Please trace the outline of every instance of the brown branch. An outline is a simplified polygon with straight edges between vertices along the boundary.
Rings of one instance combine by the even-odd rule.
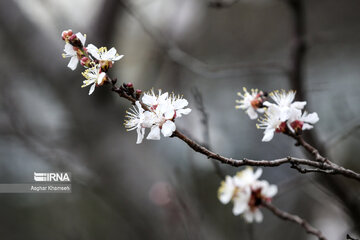
[[[304,85],[306,84],[304,74],[306,66],[306,56],[309,48],[309,44],[307,40],[306,17],[306,7],[305,5],[306,1],[302,0],[285,0],[287,6],[291,12],[293,33],[292,34],[293,43],[290,50],[290,57],[289,59],[290,63],[289,80],[292,88],[296,90],[298,99],[307,99]],[[318,180],[338,198],[342,202],[353,222],[359,231],[359,223],[360,211],[357,203],[351,195],[352,192],[347,185],[338,181],[333,178],[318,176]],[[302,144],[301,138],[299,143],[303,146],[305,150],[314,156],[317,161],[325,161],[337,168],[338,166],[320,155],[319,152],[326,155],[327,145],[330,141],[322,143],[315,131],[309,131],[306,135],[307,141],[318,147],[314,148],[307,144]],[[344,128],[343,126],[340,133],[344,133]],[[336,139],[334,136],[327,139]]]
[[[290,214],[277,208],[271,204],[266,202],[263,202],[262,205],[263,206],[269,210],[274,214],[280,218],[289,221],[291,221],[298,224],[305,229],[307,233],[314,235],[319,239],[322,240],[326,240],[327,238],[322,234],[320,230],[317,229],[311,225],[306,221],[300,217],[299,216]]]
[[[176,130],[171,137],[177,137],[183,141],[191,148],[195,151],[204,155],[208,158],[214,159],[224,164],[230,165],[235,167],[246,166],[253,166],[274,167],[289,163],[291,166],[298,165],[304,165],[312,167],[323,170],[322,173],[324,173],[328,170],[331,170],[331,174],[340,175],[360,181],[360,174],[348,169],[342,167],[329,161],[316,161],[291,157],[282,158],[273,160],[252,160],[244,158],[240,159],[227,158],[211,151],[207,148],[199,144],[185,135],[180,130]],[[110,81],[112,84],[112,90],[116,92],[119,96],[124,98],[128,100],[134,104],[137,101],[135,97],[128,94],[123,87],[116,87],[115,85],[116,81]],[[144,110],[148,110],[148,106],[140,102]],[[306,173],[310,171],[303,171],[298,168],[292,167],[302,173]],[[303,140],[303,144],[315,152],[310,146],[305,144]]]

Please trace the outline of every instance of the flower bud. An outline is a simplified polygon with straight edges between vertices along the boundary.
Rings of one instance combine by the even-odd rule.
[[[85,56],[86,57],[82,57],[80,61],[81,65],[86,67],[90,67],[90,62],[91,62],[89,58]]]
[[[135,92],[135,96],[137,100],[140,99],[142,92],[140,89],[137,89]]]
[[[61,35],[62,35],[62,39],[65,41],[68,41],[69,37],[73,36],[73,33],[71,29],[63,31]]]

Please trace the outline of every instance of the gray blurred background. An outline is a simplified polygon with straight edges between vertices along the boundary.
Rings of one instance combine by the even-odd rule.
[[[177,122],[177,126],[221,154],[234,158],[271,159],[287,156],[306,157],[301,149],[295,148],[293,140],[279,134],[269,143],[261,143],[262,133],[243,111],[234,110],[236,94],[243,87],[267,90],[289,89],[294,86],[287,72],[292,63],[291,50],[294,43],[293,28],[293,13],[285,0],[208,1],[204,0],[62,0],[0,0],[0,84],[0,183],[14,183],[24,181],[36,171],[69,171],[73,177],[73,192],[69,194],[0,194],[0,239],[208,239],[315,239],[307,234],[297,225],[279,219],[264,209],[265,219],[261,224],[245,224],[242,218],[233,216],[230,205],[224,206],[217,200],[217,192],[220,182],[212,161],[192,151],[179,139],[163,138],[159,141],[146,141],[136,146],[136,132],[126,132],[123,126],[124,115],[130,104],[111,92],[107,86],[100,88],[89,98],[87,89],[80,88],[82,83],[81,68],[73,72],[66,66],[69,59],[64,60],[61,56],[64,44],[60,36],[62,30],[70,28],[87,34],[87,43],[115,48],[126,56],[112,67],[111,74],[121,82],[133,82],[136,88],[147,90],[153,87],[181,94],[189,101],[193,112]],[[308,137],[330,160],[360,172],[359,146],[360,102],[360,2],[356,0],[304,0],[307,49],[299,92],[308,101],[307,110],[319,112],[320,121]],[[273,201],[277,207],[303,217],[320,229],[331,239],[345,239],[347,232],[356,237],[360,231],[360,183],[337,176],[302,175],[287,166],[264,169],[263,178],[279,186],[280,191]],[[219,167],[223,174],[235,174],[238,169],[223,165]],[[207,114],[208,128],[203,122],[202,106]]]

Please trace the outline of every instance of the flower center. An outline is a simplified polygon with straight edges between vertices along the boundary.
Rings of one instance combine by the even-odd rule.
[[[257,189],[252,189],[251,196],[249,201],[248,204],[251,210],[252,211],[253,211],[261,205],[262,199],[261,190],[263,189],[259,188]]]
[[[301,133],[303,125],[303,122],[298,120],[294,120],[296,121],[291,122],[290,126],[294,129],[295,133]]]
[[[287,129],[286,122],[282,122],[276,129],[276,132],[280,133],[281,132],[286,132]]]

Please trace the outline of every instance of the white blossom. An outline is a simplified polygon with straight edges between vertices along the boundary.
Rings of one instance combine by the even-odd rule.
[[[263,180],[258,180],[262,173],[262,171],[260,168],[253,172],[252,168],[246,168],[246,169],[238,173],[234,176],[226,176],[225,181],[222,181],[220,187],[218,191],[218,197],[221,203],[226,204],[232,201],[233,203],[233,209],[232,211],[234,215],[238,215],[242,214],[245,220],[250,223],[254,221],[257,222],[261,222],[263,219],[263,215],[260,210],[261,202],[267,201],[265,202],[271,201],[271,198],[275,196],[278,190],[276,185],[270,185],[267,181]]]
[[[218,197],[221,203],[225,204],[229,203],[232,199],[235,192],[236,185],[235,184],[233,177],[229,176],[225,176],[225,181],[222,181],[221,184],[220,188],[218,190]]]
[[[245,110],[245,112],[249,115],[250,119],[254,119],[258,118],[258,113],[262,113],[264,112],[264,108],[262,108],[262,104],[263,100],[262,96],[262,91],[259,92],[258,89],[251,89],[251,93],[249,93],[245,87],[243,89],[244,93],[245,94],[243,94],[239,92],[237,94],[243,99],[235,101],[240,105],[236,105],[235,108]]]
[[[160,140],[160,133],[162,133],[164,137],[170,137],[176,129],[176,126],[174,122],[175,119],[180,117],[184,114],[189,114],[192,110],[189,108],[185,108],[188,104],[187,100],[175,95],[170,95],[166,92],[162,94],[160,89],[157,96],[152,89],[150,93],[145,93],[142,99],[143,103],[149,106],[149,110],[155,114],[154,123],[149,134],[148,133],[147,139],[156,140]]]
[[[119,55],[114,47],[113,47],[109,50],[108,51],[106,47],[102,47],[99,49],[95,46],[93,44],[89,44],[87,47],[88,52],[99,61],[109,61],[112,63],[121,59],[124,55]]]
[[[164,137],[168,137],[172,136],[174,131],[176,130],[175,119],[179,118],[183,115],[189,114],[192,110],[189,108],[184,108],[188,105],[188,101],[179,96],[175,96],[174,94],[170,95],[167,92],[163,93],[160,89],[156,95],[153,89],[149,92],[144,94],[141,100],[143,104],[147,106],[144,110],[139,103],[135,105],[139,105],[138,109],[134,108],[128,114],[128,119],[125,123],[125,127],[126,127],[130,130],[137,129],[138,133],[138,138],[137,143],[141,143],[144,137],[145,132],[145,128],[150,128],[150,131],[146,138],[150,140],[159,140],[161,137],[161,133]]]
[[[281,116],[282,112],[280,108],[273,105],[270,105],[266,111],[263,118],[259,119],[259,123],[255,126],[260,129],[264,129],[264,135],[262,139],[263,142],[267,142],[271,140],[273,138],[275,131],[281,132],[284,130],[283,128],[285,124],[281,118]]]
[[[144,110],[141,105],[139,101],[136,101],[135,104],[137,106],[133,106],[127,113],[129,115],[125,116],[129,119],[125,120],[125,124],[124,124],[127,129],[127,131],[130,131],[136,129],[137,133],[137,139],[136,144],[140,144],[142,141],[144,137],[145,133],[145,128],[148,128],[152,126],[153,122],[153,113]]]
[[[237,186],[246,186],[255,182],[262,174],[262,170],[263,169],[259,168],[254,172],[252,168],[250,167],[248,167],[243,170],[237,173],[234,178]]]
[[[169,101],[164,101],[163,103],[159,104],[154,107],[150,108],[156,117],[154,117],[154,123],[149,134],[148,133],[147,139],[155,140],[159,140],[160,138],[160,132],[162,133],[164,137],[170,137],[176,129],[176,125],[173,121],[175,115],[175,111],[173,107],[167,102]]]
[[[97,65],[93,67],[85,70],[82,74],[82,75],[87,79],[83,81],[83,85],[80,87],[86,87],[90,85],[91,85],[89,92],[89,96],[90,95],[94,92],[96,86],[98,85],[102,85],[106,79],[106,73],[101,71],[101,69],[99,65]]]
[[[63,58],[67,58],[70,57],[70,61],[67,66],[71,69],[74,70],[75,70],[79,62],[79,60],[81,53],[82,50],[77,48],[73,46],[68,42],[66,42],[64,49]],[[86,39],[86,35],[84,35],[79,32],[75,34],[77,35],[76,36],[84,46]]]
[[[294,133],[298,130],[308,130],[313,128],[313,126],[311,126],[319,121],[319,119],[318,115],[316,112],[309,114],[305,111],[302,114],[301,110],[295,110],[292,110],[289,118],[287,122],[287,127]]]
[[[275,108],[279,108],[280,112],[279,111],[281,121],[286,121],[290,116],[291,110],[294,109],[302,110],[306,104],[306,101],[298,101],[292,102],[294,101],[296,92],[291,90],[287,92],[284,90],[280,90],[282,91],[275,91],[269,94],[270,97],[274,100],[275,104],[273,103],[268,102],[268,101],[264,102],[264,106],[270,107],[271,106]]]
[[[152,109],[156,109],[159,104],[162,105],[166,103],[168,99],[168,92],[166,92],[162,94],[162,90],[161,89],[158,91],[158,95],[156,95],[153,89],[149,92],[144,94],[142,98],[142,102],[147,105]]]
[[[168,100],[171,107],[175,112],[175,118],[180,118],[183,114],[186,115],[190,113],[192,109],[184,107],[188,106],[188,101],[181,96],[175,96],[175,94],[173,94],[169,96]]]

